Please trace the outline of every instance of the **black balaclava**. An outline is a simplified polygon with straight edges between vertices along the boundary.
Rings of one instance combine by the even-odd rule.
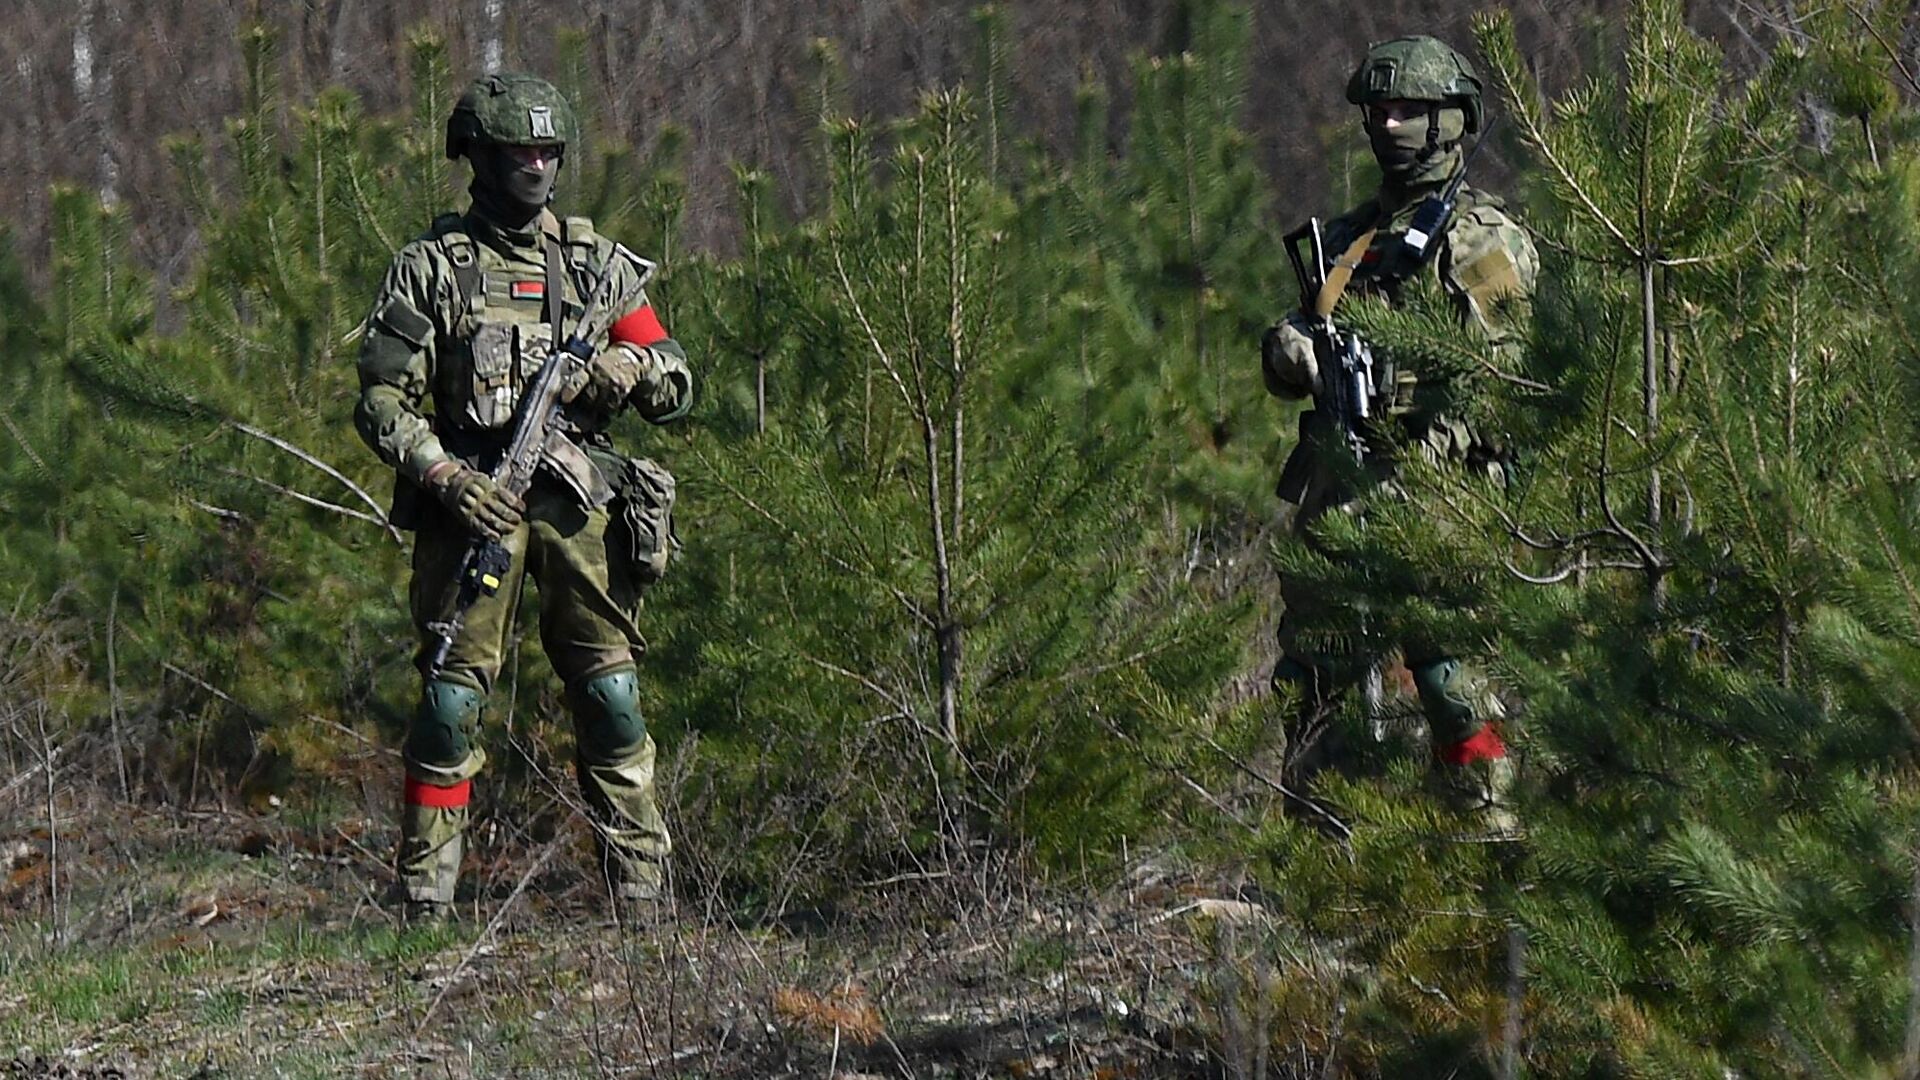
[[[1388,185],[1402,189],[1448,180],[1459,164],[1458,146],[1464,136],[1465,114],[1458,106],[1443,106],[1409,118],[1390,128],[1368,122],[1366,126],[1370,146]]]
[[[561,148],[555,147],[555,153],[544,169],[537,169],[522,163],[500,145],[490,142],[479,142],[474,145],[469,155],[474,175],[469,189],[475,205],[486,216],[509,228],[527,228],[550,201],[562,161]]]

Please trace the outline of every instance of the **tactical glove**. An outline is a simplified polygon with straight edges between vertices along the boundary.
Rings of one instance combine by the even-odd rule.
[[[1262,343],[1262,367],[1266,385],[1270,393],[1287,398],[1299,398],[1320,393],[1322,388],[1312,337],[1299,325],[1298,316],[1291,316],[1266,330]]]
[[[523,522],[524,505],[520,499],[499,488],[490,476],[476,469],[460,464],[433,485],[435,493],[469,530],[486,539],[500,541]]]
[[[616,412],[632,391],[658,367],[651,350],[631,347],[623,343],[617,343],[596,354],[583,371],[576,375],[562,391],[561,400],[567,403],[577,402],[607,412]]]

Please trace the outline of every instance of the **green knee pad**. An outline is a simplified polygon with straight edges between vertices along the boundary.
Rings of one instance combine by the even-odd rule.
[[[1488,717],[1479,715],[1474,674],[1459,659],[1448,657],[1407,661],[1407,665],[1412,676],[1422,708],[1437,738],[1443,742],[1455,742],[1471,737]]]
[[[575,719],[579,754],[585,761],[600,763],[612,761],[639,745],[647,734],[640,707],[636,672],[630,668],[622,668],[595,676],[579,684],[569,695],[569,703]]]
[[[477,727],[484,696],[478,689],[462,684],[444,681],[429,681],[424,686],[420,705],[410,728],[405,750],[409,760],[425,765],[452,768],[464,764],[471,755],[470,733]]]

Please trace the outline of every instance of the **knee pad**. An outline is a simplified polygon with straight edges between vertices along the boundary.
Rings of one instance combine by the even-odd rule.
[[[610,762],[633,750],[645,739],[647,733],[640,707],[636,672],[631,668],[621,668],[581,681],[569,695],[569,703],[575,719],[578,749],[582,760],[598,763]]]
[[[408,759],[423,765],[449,769],[465,765],[472,753],[471,734],[477,726],[484,697],[478,689],[463,684],[436,680],[425,683],[420,704],[410,728],[405,750]]]

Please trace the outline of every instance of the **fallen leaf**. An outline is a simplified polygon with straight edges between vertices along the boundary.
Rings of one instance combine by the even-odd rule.
[[[877,1009],[864,999],[864,990],[857,985],[850,985],[823,996],[798,987],[781,988],[774,993],[773,1004],[775,1015],[790,1026],[808,1029],[824,1038],[839,1036],[864,1046],[873,1044],[885,1031]]]
[[[194,927],[204,927],[220,917],[223,913],[217,897],[211,893],[189,902],[180,912],[180,917]]]
[[[8,875],[8,891],[20,893],[47,875],[51,865],[44,859],[34,861],[29,861],[17,866]]]

